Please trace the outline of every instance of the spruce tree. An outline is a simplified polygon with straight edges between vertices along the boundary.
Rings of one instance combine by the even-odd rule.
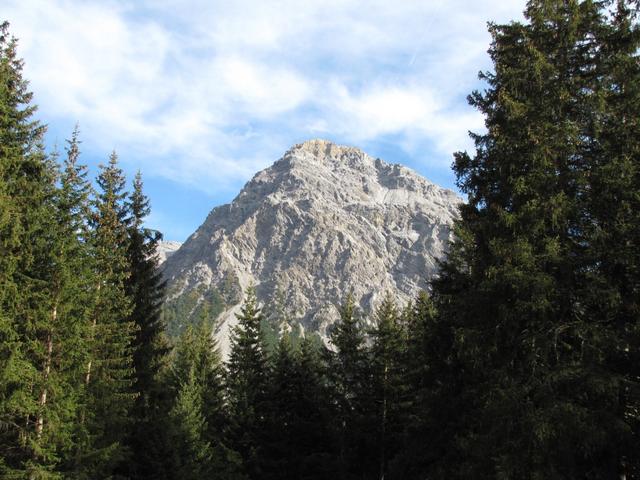
[[[42,126],[31,118],[36,107],[31,104],[32,95],[27,89],[27,83],[22,76],[23,63],[17,56],[15,38],[9,36],[8,23],[0,25],[0,260],[0,426],[0,472],[4,477],[21,471],[29,454],[27,447],[29,410],[25,404],[29,401],[29,385],[35,381],[35,373],[26,356],[20,305],[27,295],[20,279],[24,262],[22,248],[25,241],[25,220],[22,212],[26,205],[33,204],[28,195],[21,192],[20,183],[33,181],[35,175],[29,174],[32,162],[37,183],[39,160],[34,161],[34,144],[42,134]]]
[[[370,352],[372,376],[371,397],[373,410],[368,413],[368,422],[373,428],[375,442],[371,452],[375,455],[375,461],[369,466],[375,468],[370,475],[383,480],[388,473],[389,459],[395,455],[402,441],[403,423],[406,412],[405,396],[407,391],[406,377],[403,364],[405,347],[404,336],[399,320],[399,316],[396,306],[392,297],[388,294],[376,311],[376,325],[370,332],[371,342]]]
[[[97,182],[100,189],[94,201],[91,237],[95,283],[93,287],[94,296],[89,321],[89,354],[84,370],[83,379],[85,387],[85,407],[81,415],[84,429],[79,441],[76,462],[76,476],[92,478],[111,475],[119,465],[129,457],[125,442],[131,423],[130,413],[135,400],[132,348],[136,332],[135,324],[131,320],[131,301],[126,292],[126,282],[130,275],[127,254],[128,245],[124,186],[125,179],[114,152],[110,157],[108,165],[102,166]]]
[[[242,473],[242,464],[239,454],[230,448],[229,431],[229,416],[224,394],[223,367],[214,341],[211,336],[211,323],[205,320],[195,328],[189,326],[182,334],[175,349],[168,386],[175,396],[166,431],[167,443],[166,447],[167,457],[171,460],[165,464],[163,478],[199,478],[212,477],[230,480],[245,478]]]
[[[333,479],[338,473],[338,450],[334,433],[334,410],[331,404],[331,393],[328,379],[327,366],[322,358],[326,358],[327,350],[323,344],[319,345],[313,338],[305,337],[301,341],[296,355],[298,398],[294,405],[296,412],[296,435],[299,455],[302,459],[301,463],[300,478],[313,479]]]
[[[136,326],[135,336],[131,347],[133,356],[134,378],[133,390],[136,395],[134,407],[131,413],[134,422],[131,431],[131,436],[128,440],[134,460],[126,465],[127,474],[140,478],[155,478],[159,474],[153,470],[159,459],[153,457],[159,453],[149,445],[149,440],[159,437],[157,417],[162,414],[167,402],[164,386],[161,384],[159,374],[166,365],[169,348],[161,313],[165,284],[158,266],[157,249],[158,243],[162,238],[159,232],[150,230],[144,226],[144,221],[150,212],[149,202],[144,194],[141,175],[138,171],[135,177],[132,191],[127,201],[128,215],[128,242],[127,255],[129,276],[125,283],[125,291],[132,304],[132,309],[129,320]]]
[[[262,457],[261,444],[265,420],[264,404],[267,388],[267,358],[261,331],[263,316],[256,299],[255,289],[251,287],[248,291],[240,312],[237,316],[238,324],[233,330],[231,338],[231,350],[227,364],[226,380],[234,430],[234,448],[241,454],[250,478],[260,478]]]
[[[625,120],[613,120],[609,95],[617,95],[619,82],[610,82],[612,65],[637,65],[636,49],[623,50],[609,41],[622,31],[607,9],[611,2],[530,1],[525,12],[527,24],[491,25],[493,40],[490,52],[496,71],[483,74],[489,88],[483,93],[475,92],[469,99],[486,117],[487,134],[475,135],[476,155],[457,154],[454,167],[460,189],[468,195],[469,202],[461,208],[461,220],[457,226],[457,239],[435,287],[437,308],[454,340],[457,371],[441,381],[464,384],[463,400],[467,403],[451,433],[457,438],[459,462],[448,474],[481,478],[615,478],[625,473],[625,463],[632,455],[633,431],[627,393],[636,385],[634,377],[612,367],[609,359],[632,344],[627,328],[621,329],[594,308],[594,289],[605,277],[600,276],[603,258],[591,257],[595,247],[592,229],[599,221],[591,203],[606,201],[607,188],[597,193],[594,188],[603,165],[613,165],[615,157],[601,139],[615,134],[608,122],[623,126]],[[618,2],[618,10],[631,6],[626,2]],[[614,202],[607,207],[622,212]]]
[[[47,229],[38,236],[41,241],[46,238],[48,264],[40,264],[36,269],[47,278],[47,314],[41,328],[42,358],[36,363],[41,365],[39,386],[37,390],[39,410],[35,424],[35,440],[33,444],[37,450],[33,465],[32,478],[44,477],[47,471],[65,471],[74,450],[81,391],[80,377],[83,363],[86,359],[86,340],[88,309],[90,298],[88,289],[91,277],[89,252],[87,245],[88,200],[90,188],[86,180],[86,167],[79,164],[79,144],[77,126],[68,145],[64,167],[60,175],[59,188],[50,187],[52,208]],[[58,169],[53,157],[50,168]]]
[[[366,412],[371,411],[369,390],[370,384],[370,372],[366,349],[363,322],[352,294],[348,294],[340,309],[340,319],[334,326],[330,340],[336,351],[329,357],[329,377],[335,408],[335,425],[338,448],[338,463],[342,478],[350,478],[361,474],[365,460],[371,461],[372,452],[370,443],[372,426],[368,424]]]
[[[88,346],[87,342],[90,307],[92,299],[93,275],[91,252],[88,243],[89,237],[88,226],[90,209],[89,202],[91,187],[87,179],[87,167],[79,162],[80,150],[79,130],[77,125],[67,143],[66,157],[63,163],[56,197],[54,222],[60,230],[52,246],[55,267],[52,272],[51,284],[52,294],[51,316],[52,324],[47,336],[47,356],[45,364],[65,381],[52,393],[54,401],[67,396],[65,416],[56,415],[57,425],[49,425],[49,429],[65,436],[64,449],[61,453],[60,468],[63,472],[70,468],[74,452],[81,404],[83,367],[88,360]],[[46,404],[49,393],[46,388],[41,393],[41,403]],[[40,428],[46,430],[47,415],[42,414]]]
[[[187,374],[186,378],[182,380],[175,403],[169,414],[170,422],[169,440],[171,441],[171,449],[173,464],[169,471],[173,474],[168,478],[178,478],[188,480],[197,480],[211,475],[212,457],[211,445],[206,439],[205,431],[207,427],[202,400],[203,396],[202,387],[198,382],[194,371],[190,370]]]
[[[403,408],[401,422],[403,433],[394,457],[390,461],[388,478],[422,478],[444,478],[459,461],[456,442],[457,425],[468,407],[465,398],[465,386],[459,379],[460,370],[455,358],[453,335],[447,322],[440,317],[429,294],[423,291],[403,312],[403,325],[406,345],[403,354],[402,368],[405,392],[400,398]]]
[[[53,478],[63,455],[70,448],[69,421],[73,416],[75,390],[70,385],[69,364],[73,354],[74,320],[64,312],[71,288],[64,273],[66,266],[59,263],[66,258],[66,247],[73,239],[64,226],[57,223],[59,208],[55,156],[46,157],[43,147],[44,126],[32,118],[36,108],[31,104],[32,96],[22,75],[23,62],[16,55],[17,40],[9,36],[7,22],[0,26],[0,434],[0,474],[4,477],[35,478]]]
[[[272,354],[265,408],[266,425],[262,442],[264,450],[263,472],[261,478],[288,479],[311,479],[332,478],[337,472],[335,458],[336,450],[332,444],[331,425],[332,419],[329,393],[326,387],[324,367],[315,346],[307,339],[302,340],[298,348],[293,346],[289,333],[285,331],[281,336],[275,352]]]
[[[611,455],[620,458],[624,466],[620,473],[634,479],[640,475],[640,445],[638,437],[640,422],[639,348],[640,344],[640,171],[638,159],[638,141],[640,109],[640,34],[637,3],[620,1],[612,10],[611,21],[600,42],[601,60],[599,70],[601,84],[596,97],[603,111],[594,126],[591,141],[585,155],[589,160],[589,172],[579,201],[582,215],[583,244],[586,248],[584,265],[581,269],[580,282],[584,306],[584,315],[589,317],[594,327],[588,331],[598,351],[598,368],[602,368],[600,361],[619,383],[618,388],[611,391],[611,404],[606,408],[614,413],[607,419],[618,431],[619,444],[611,447]]]
[[[297,396],[295,356],[289,333],[285,330],[281,336],[270,359],[271,366],[268,379],[263,409],[265,417],[265,426],[264,433],[260,441],[263,446],[263,460],[261,478],[268,479],[283,478],[281,479],[299,478],[299,468],[301,461],[296,451],[298,438],[294,434],[296,420],[295,415]]]

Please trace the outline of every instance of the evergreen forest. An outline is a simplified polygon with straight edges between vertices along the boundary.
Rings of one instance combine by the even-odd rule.
[[[492,70],[480,73],[485,90],[471,92],[468,102],[485,117],[486,132],[472,134],[476,151],[455,153],[453,167],[459,189],[467,198],[455,227],[455,239],[429,291],[400,306],[390,294],[367,319],[350,294],[339,300],[341,319],[333,326],[328,347],[312,339],[293,338],[285,329],[267,344],[262,326],[265,314],[253,291],[247,293],[232,336],[230,357],[223,362],[211,333],[216,319],[206,316],[176,336],[167,334],[163,312],[165,289],[156,252],[162,234],[144,227],[150,210],[140,173],[128,181],[113,151],[92,181],[82,160],[79,128],[71,132],[62,152],[45,150],[45,127],[39,119],[8,22],[0,26],[0,479],[213,479],[228,480],[343,479],[640,479],[640,3],[636,0],[529,0],[524,21],[490,25]]]

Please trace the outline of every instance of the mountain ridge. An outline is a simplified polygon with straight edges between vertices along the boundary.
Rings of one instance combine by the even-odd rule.
[[[338,318],[336,305],[351,290],[363,311],[371,311],[386,292],[397,294],[401,301],[407,301],[424,289],[437,270],[437,260],[444,255],[461,199],[453,192],[428,181],[409,168],[377,159],[354,147],[342,146],[326,140],[310,140],[293,146],[276,163],[254,175],[231,203],[214,208],[202,224],[164,264],[163,268],[169,287],[166,305],[175,332],[188,322],[207,316],[217,317],[215,330],[223,354],[227,352],[229,334],[244,293],[252,284],[269,312],[289,310],[292,322],[299,323],[304,331],[316,332],[326,341],[331,324]]]

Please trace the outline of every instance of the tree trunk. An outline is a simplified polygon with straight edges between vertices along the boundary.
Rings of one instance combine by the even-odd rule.
[[[48,393],[48,385],[47,385],[51,370],[53,346],[53,334],[52,327],[47,334],[46,343],[46,353],[43,370],[44,378],[43,387],[40,395],[39,402],[40,410],[36,422],[36,436],[37,440],[40,440],[42,436],[44,427],[44,412],[47,401]],[[52,321],[52,325],[55,325],[57,318],[57,301],[53,308],[51,316]]]

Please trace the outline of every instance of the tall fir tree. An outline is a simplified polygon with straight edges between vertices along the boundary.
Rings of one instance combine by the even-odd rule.
[[[496,72],[483,74],[489,90],[471,95],[470,102],[486,115],[487,134],[475,135],[476,155],[457,154],[454,167],[460,187],[470,199],[462,208],[457,239],[435,287],[439,313],[448,322],[462,378],[443,380],[463,382],[467,406],[453,431],[461,460],[447,475],[488,478],[613,478],[623,475],[633,432],[623,391],[636,380],[610,367],[607,358],[629,347],[629,338],[601,315],[589,310],[596,282],[589,278],[602,266],[588,257],[594,240],[589,231],[594,222],[592,182],[599,163],[611,164],[611,151],[602,149],[601,136],[613,132],[606,124],[610,102],[605,98],[617,89],[607,84],[612,62],[625,52],[610,50],[609,38],[619,30],[607,9],[613,2],[530,0],[525,13],[527,24],[491,25],[493,40],[490,52]],[[637,64],[634,51],[625,57],[629,65]],[[618,1],[618,9],[630,4]]]
[[[132,453],[133,461],[127,463],[123,468],[128,475],[138,478],[157,478],[158,473],[155,469],[160,459],[156,458],[160,453],[160,448],[150,448],[149,440],[161,437],[156,419],[162,414],[167,404],[166,391],[161,382],[160,373],[167,365],[169,347],[161,312],[165,286],[158,264],[157,250],[158,244],[162,237],[160,233],[146,228],[143,223],[150,212],[149,202],[143,191],[142,177],[139,171],[133,180],[133,189],[129,196],[127,204],[128,214],[128,242],[127,255],[129,275],[125,282],[125,291],[132,304],[132,310],[129,319],[136,327],[134,340],[131,346],[133,358],[134,376],[133,390],[137,396],[131,413],[133,420],[131,435],[127,441]]]
[[[429,294],[424,291],[406,308],[403,317],[406,346],[403,354],[404,386],[407,390],[400,400],[403,404],[403,438],[389,466],[389,478],[418,479],[427,475],[431,478],[446,478],[449,465],[456,465],[458,461],[455,439],[456,425],[466,408],[464,386],[458,378],[459,370],[454,354],[452,333],[447,323],[441,319]]]
[[[215,342],[211,335],[212,331],[211,324],[206,318],[196,328],[188,326],[181,336],[175,349],[168,385],[176,397],[171,410],[166,434],[168,439],[167,450],[169,461],[165,466],[163,478],[203,478],[209,476],[226,480],[240,480],[244,478],[241,458],[239,454],[230,448],[229,431],[229,412],[225,401],[224,388],[223,368]]]
[[[611,21],[600,41],[601,63],[599,67],[600,81],[597,98],[603,111],[594,124],[591,141],[584,155],[589,159],[587,179],[584,183],[580,203],[586,260],[581,270],[580,281],[584,306],[584,315],[589,317],[594,326],[592,339],[597,341],[599,360],[619,383],[617,391],[611,392],[612,400],[608,408],[615,414],[606,419],[614,425],[621,442],[611,448],[613,457],[621,458],[624,466],[621,472],[629,478],[640,478],[640,383],[640,358],[638,354],[640,350],[640,171],[638,134],[640,127],[640,29],[638,23],[638,3],[619,1],[611,11]]]
[[[302,339],[296,349],[288,331],[283,331],[275,351],[271,354],[267,394],[264,408],[266,420],[265,431],[262,440],[264,458],[262,478],[287,479],[318,479],[333,478],[337,472],[331,424],[332,420],[329,392],[325,382],[326,373],[317,348],[309,339]]]
[[[32,96],[22,75],[23,63],[16,55],[17,40],[10,36],[6,22],[0,26],[0,423],[0,474],[7,478],[54,478],[62,455],[69,448],[68,425],[74,405],[73,388],[69,388],[69,348],[73,339],[73,319],[66,315],[61,319],[57,313],[69,291],[69,283],[61,279],[64,267],[58,264],[66,255],[60,252],[72,237],[66,236],[67,230],[56,222],[58,211],[57,168],[54,157],[46,157],[42,144],[45,127],[32,118],[36,108],[31,104]]]
[[[206,440],[205,432],[207,425],[204,413],[202,385],[197,382],[196,375],[193,369],[188,371],[180,386],[176,400],[169,414],[170,425],[169,430],[169,438],[172,446],[171,451],[173,455],[171,465],[165,472],[173,475],[166,478],[178,478],[188,480],[195,480],[211,477],[214,473],[211,469],[213,461],[211,444]]]
[[[27,420],[30,413],[25,404],[30,396],[29,387],[35,379],[35,373],[26,356],[23,333],[24,325],[20,303],[27,299],[21,278],[24,261],[22,257],[26,226],[22,209],[35,201],[29,197],[30,186],[23,194],[21,187],[25,183],[38,182],[40,160],[35,156],[34,145],[42,135],[42,126],[31,118],[36,107],[31,104],[32,96],[22,75],[23,62],[16,55],[17,40],[9,35],[9,25],[5,22],[0,27],[0,235],[0,426],[0,472],[3,476],[18,475],[28,457],[28,427]]]
[[[53,246],[55,268],[51,283],[52,293],[52,327],[47,338],[47,365],[65,378],[65,383],[52,393],[58,397],[63,390],[68,397],[66,416],[57,419],[59,423],[50,429],[65,434],[66,442],[60,460],[60,470],[64,472],[71,468],[77,432],[83,387],[81,380],[88,357],[88,329],[92,298],[91,288],[95,279],[89,242],[90,198],[92,190],[87,178],[87,167],[79,162],[80,150],[79,129],[77,125],[66,145],[66,155],[60,175],[60,187],[57,193],[55,222],[61,231]],[[41,403],[47,403],[48,390],[41,392]],[[41,422],[47,420],[43,414]]]
[[[40,333],[40,357],[36,363],[40,368],[40,381],[36,390],[38,397],[38,412],[35,424],[35,438],[33,445],[36,450],[31,477],[42,478],[65,471],[74,448],[81,391],[80,377],[82,361],[86,361],[86,329],[90,300],[88,289],[91,277],[89,250],[87,246],[88,199],[90,188],[86,180],[86,168],[78,163],[79,149],[78,131],[77,126],[68,145],[64,167],[59,177],[59,189],[50,184],[50,200],[52,208],[48,213],[47,229],[38,235],[40,241],[46,239],[47,261],[38,265],[37,270],[46,277],[47,301],[42,296],[40,301],[46,305],[47,312]],[[51,171],[57,170],[56,158],[51,158]]]
[[[240,312],[237,316],[238,324],[234,329],[231,338],[231,350],[227,364],[226,381],[234,431],[234,447],[242,456],[249,478],[260,478],[262,458],[261,440],[264,434],[265,416],[264,408],[267,389],[267,357],[261,331],[263,316],[256,297],[255,289],[250,286]]]
[[[407,411],[406,395],[408,390],[407,378],[405,372],[404,357],[406,344],[396,305],[392,297],[387,295],[376,311],[376,323],[370,334],[371,339],[370,358],[372,374],[370,391],[373,409],[369,413],[369,423],[373,428],[375,443],[371,450],[376,461],[371,462],[372,472],[368,475],[381,479],[388,478],[389,462],[398,452],[403,440],[403,429]]]
[[[85,405],[81,419],[84,426],[84,434],[79,439],[76,462],[76,476],[80,478],[92,478],[108,476],[114,473],[119,464],[127,460],[130,453],[124,444],[132,424],[130,415],[135,399],[132,348],[137,328],[131,319],[132,303],[126,292],[126,283],[130,275],[127,257],[128,240],[127,235],[127,210],[124,201],[126,195],[124,191],[125,179],[114,152],[110,157],[108,165],[102,166],[97,181],[100,190],[95,198],[91,224],[91,243],[95,273],[94,297],[89,322],[89,355],[84,369]]]
[[[338,445],[338,462],[341,479],[358,478],[363,470],[365,460],[375,462],[375,453],[371,451],[371,430],[376,428],[368,423],[367,412],[371,410],[369,390],[370,384],[370,371],[364,335],[364,324],[352,294],[348,294],[340,308],[340,318],[331,333],[330,340],[335,349],[335,353],[331,354],[328,360],[329,368],[329,377],[335,410],[335,426]]]

